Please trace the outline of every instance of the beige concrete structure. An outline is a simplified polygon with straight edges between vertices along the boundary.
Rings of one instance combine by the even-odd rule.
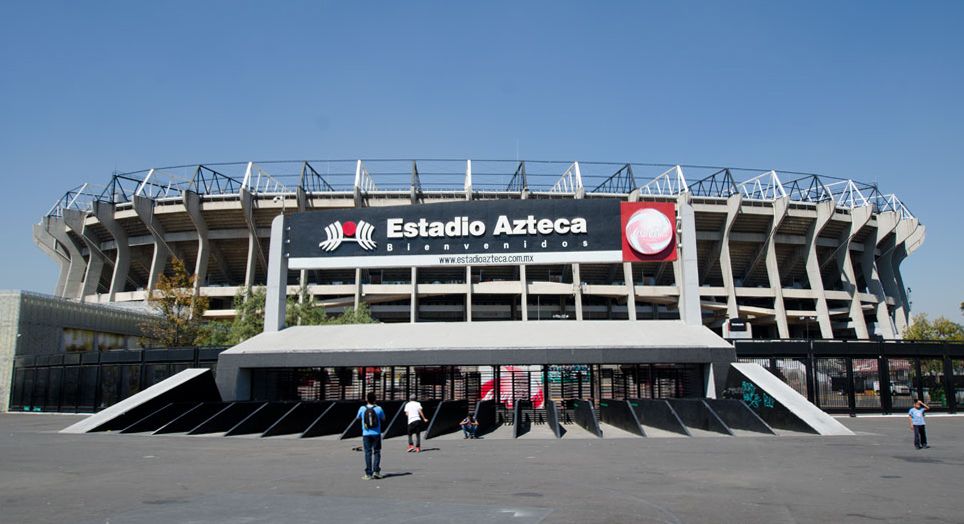
[[[66,193],[34,229],[35,241],[60,266],[57,295],[91,303],[141,301],[175,255],[199,276],[197,292],[211,297],[210,318],[232,318],[232,296],[245,286],[265,285],[271,220],[279,214],[305,210],[497,199],[614,199],[676,202],[678,212],[679,260],[669,263],[575,264],[540,266],[445,267],[291,271],[288,275],[287,292],[294,295],[301,285],[332,312],[365,303],[382,322],[602,320],[672,320],[719,329],[730,317],[748,320],[756,337],[899,338],[908,323],[909,304],[900,272],[900,263],[923,243],[925,228],[894,195],[882,195],[875,186],[803,174],[674,166],[562,162],[458,161],[349,161],[208,165],[156,169],[114,176],[104,190],[85,185]]]

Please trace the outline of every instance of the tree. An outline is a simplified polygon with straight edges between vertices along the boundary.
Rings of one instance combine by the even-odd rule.
[[[235,340],[232,335],[232,322],[228,321],[209,321],[202,326],[195,343],[199,346],[205,346],[209,347],[216,346],[229,346],[234,344]]]
[[[252,288],[248,287],[237,291],[234,301],[236,314],[231,326],[231,344],[237,344],[264,331],[264,321],[266,294],[265,289],[260,287]]]
[[[189,275],[183,261],[175,256],[171,260],[172,271],[170,275],[160,274],[155,289],[147,294],[147,304],[158,312],[157,318],[141,323],[142,330],[157,343],[165,347],[181,347],[195,344],[203,324],[203,315],[209,306],[207,297],[195,295],[194,291],[196,275]]]
[[[921,341],[928,340],[951,341],[964,341],[964,327],[941,316],[932,321],[929,320],[926,314],[922,313],[914,316],[911,324],[905,332],[903,338],[906,340],[912,340]]]
[[[371,317],[370,311],[367,305],[363,303],[357,308],[348,309],[340,316],[328,319],[327,324],[335,324],[339,325],[350,324],[364,324],[377,323],[377,320]]]
[[[317,303],[314,297],[308,291],[306,286],[301,286],[297,296],[287,298],[286,313],[286,320],[285,322],[287,326],[309,325],[319,325],[327,322],[327,315],[324,307]]]

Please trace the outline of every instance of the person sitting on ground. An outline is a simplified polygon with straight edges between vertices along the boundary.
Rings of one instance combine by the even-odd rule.
[[[479,425],[478,421],[475,419],[474,415],[470,413],[460,422],[460,426],[464,433],[464,438],[467,439],[471,438],[474,439],[478,438],[477,433]]]

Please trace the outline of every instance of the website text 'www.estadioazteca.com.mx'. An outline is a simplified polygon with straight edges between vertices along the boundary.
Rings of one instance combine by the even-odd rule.
[[[530,263],[534,261],[534,255],[499,255],[494,254],[490,255],[475,255],[453,256],[439,256],[439,264],[473,265],[486,264],[500,264],[523,263]]]

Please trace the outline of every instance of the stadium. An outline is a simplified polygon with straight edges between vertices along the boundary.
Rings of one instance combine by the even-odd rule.
[[[873,184],[802,173],[673,165],[514,161],[356,160],[217,164],[162,168],[114,175],[102,185],[86,184],[66,192],[35,227],[34,240],[61,268],[55,294],[91,303],[141,302],[172,256],[180,257],[197,274],[198,292],[211,298],[210,317],[232,318],[232,300],[239,287],[266,285],[271,219],[300,211],[401,206],[462,201],[554,200],[559,199],[673,203],[680,209],[675,220],[682,249],[689,249],[692,260],[598,263],[467,265],[463,267],[369,267],[291,271],[286,278],[291,295],[302,285],[332,312],[366,303],[380,322],[694,319],[722,334],[736,318],[755,338],[898,339],[907,325],[909,306],[900,271],[901,262],[923,243],[925,229],[896,195],[883,193]]]
[[[765,432],[850,433],[824,412],[899,411],[914,394],[954,413],[961,398],[958,346],[899,343],[909,319],[909,302],[899,265],[923,243],[925,229],[898,197],[865,183],[807,173],[754,169],[632,163],[467,160],[328,160],[203,164],[113,174],[104,185],[86,184],[66,192],[33,229],[35,241],[60,267],[55,294],[103,326],[105,316],[142,315],[144,299],[176,256],[196,275],[195,293],[209,297],[209,320],[233,319],[237,292],[257,286],[266,289],[264,332],[231,348],[139,349],[130,343],[138,331],[117,320],[111,330],[80,326],[77,314],[68,321],[38,320],[64,308],[53,299],[21,298],[21,323],[49,335],[44,341],[17,347],[11,408],[56,411],[101,411],[79,429],[170,433],[355,435],[349,419],[366,392],[374,391],[394,413],[411,394],[429,402],[432,437],[451,433],[468,410],[490,431],[508,430],[513,437],[539,429],[560,439],[574,423],[596,436]],[[285,326],[287,299],[306,292],[333,315],[365,304],[377,324],[331,326]]]

